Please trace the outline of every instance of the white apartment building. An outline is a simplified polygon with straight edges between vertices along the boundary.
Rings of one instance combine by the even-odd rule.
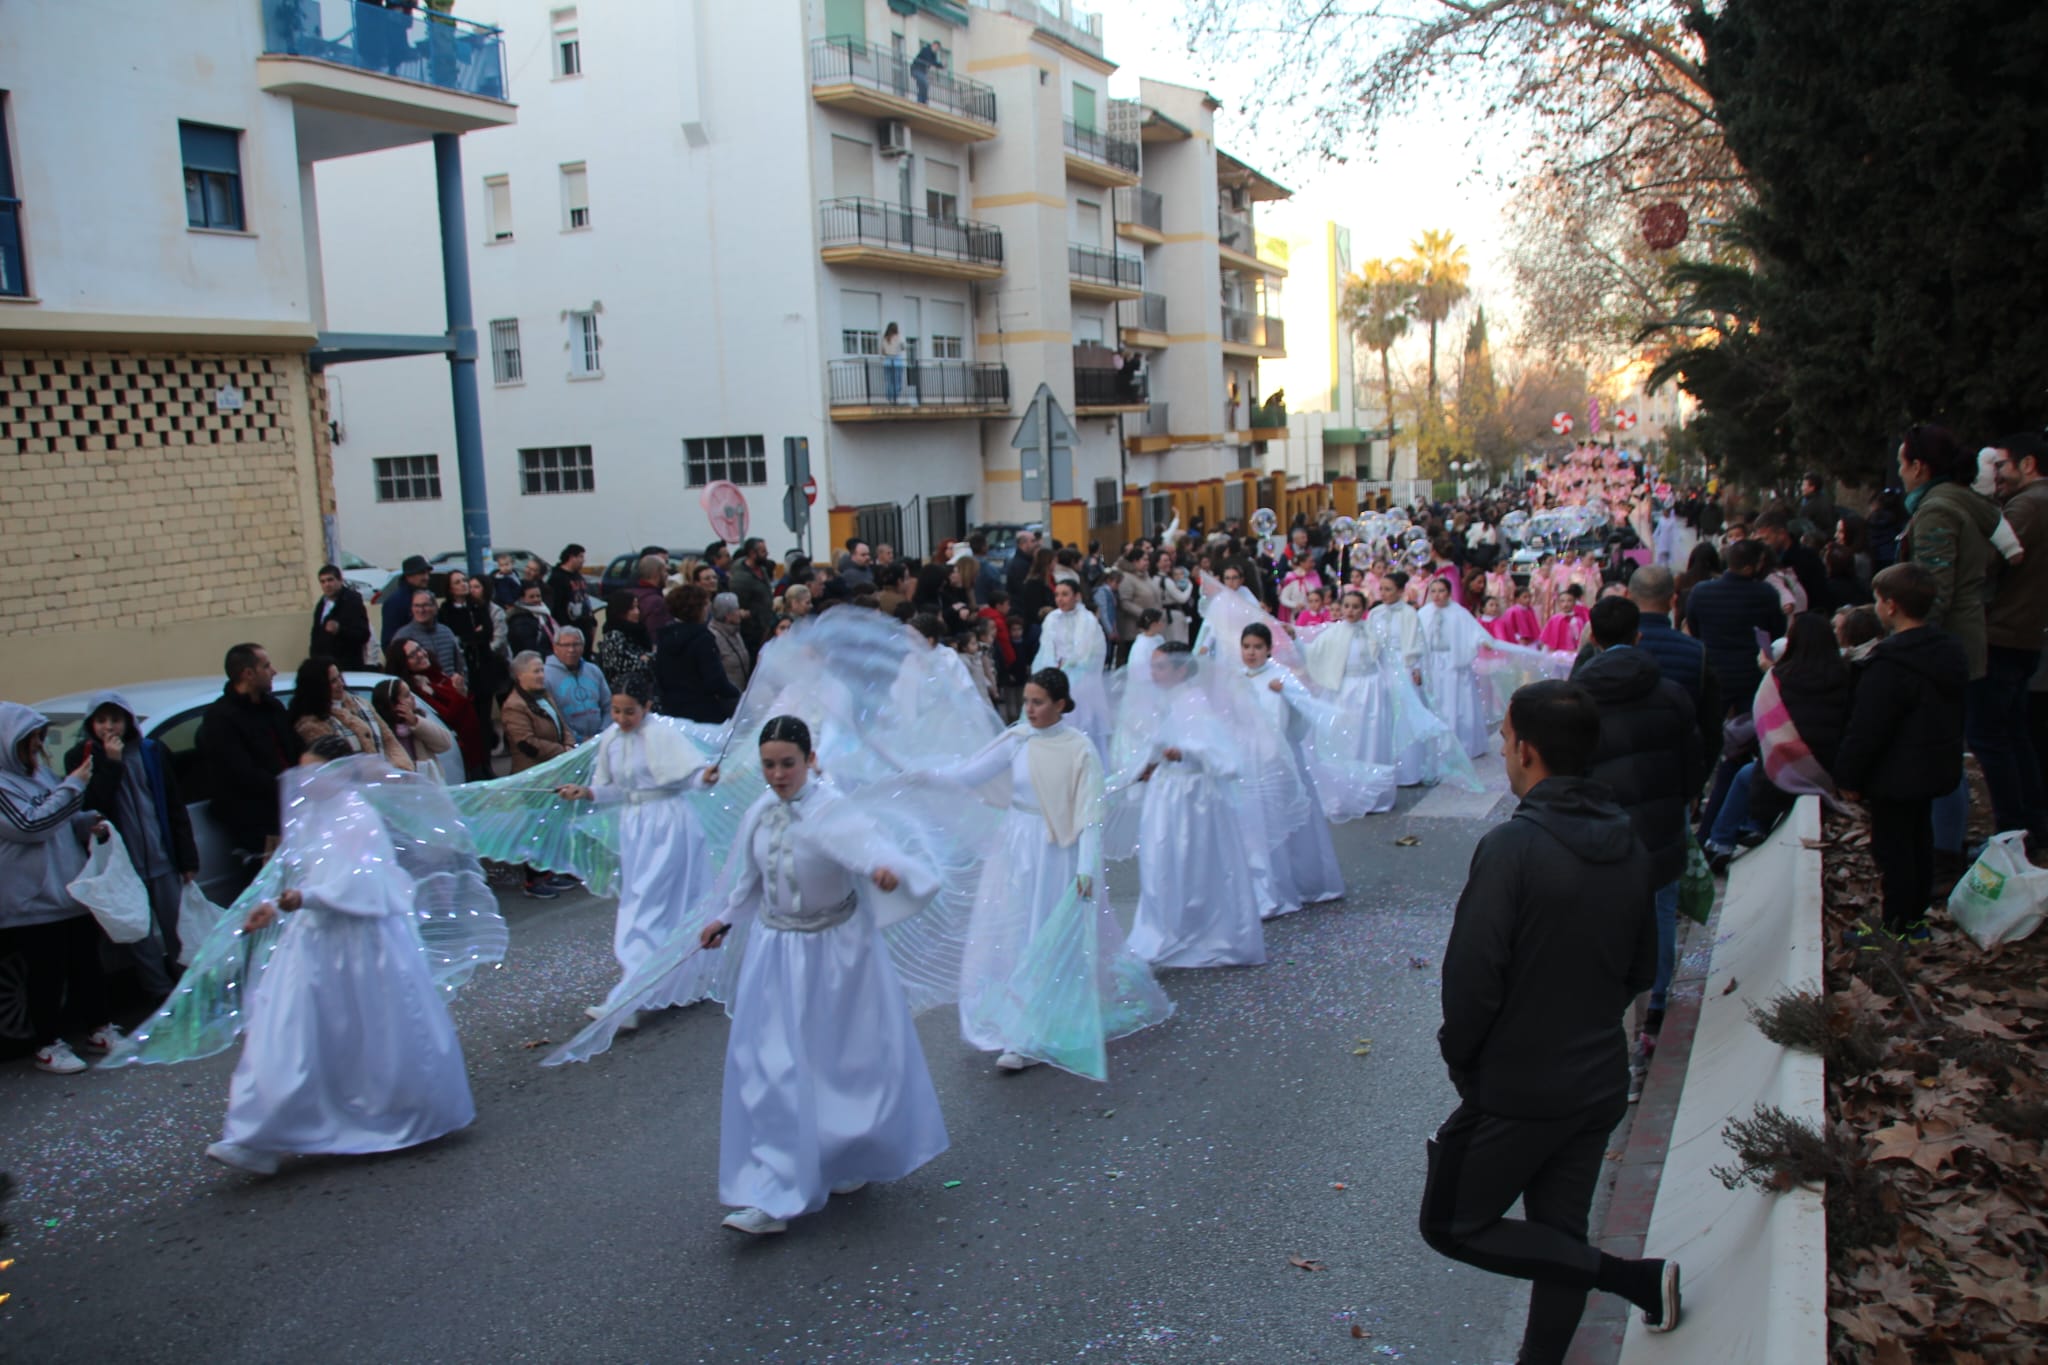
[[[329,158],[389,147],[440,145],[442,158],[459,163],[461,134],[513,122],[498,36],[464,22],[333,0],[219,0],[201,5],[96,6],[64,0],[14,0],[0,25],[0,525],[0,695],[21,698],[184,674],[218,676],[226,648],[245,639],[268,644],[279,667],[294,667],[305,651],[315,568],[332,553],[333,488],[319,366],[356,354],[355,340],[331,333],[324,298],[313,168]],[[385,339],[442,355],[438,405],[450,406],[447,356],[457,347],[446,314],[436,310],[419,337]],[[430,242],[438,237],[431,178],[392,207],[421,214]],[[362,327],[390,333],[391,318],[361,309]]]
[[[805,442],[819,495],[804,524],[814,550],[857,533],[921,555],[985,522],[1051,520],[1062,540],[1123,539],[1140,505],[1126,487],[1247,470],[1257,359],[1279,348],[1248,325],[1226,338],[1211,103],[1198,92],[1145,83],[1146,100],[1179,119],[1194,155],[1154,138],[1141,105],[1112,100],[1099,18],[1035,0],[822,0],[742,6],[686,0],[656,8],[468,0],[463,13],[501,27],[521,102],[519,124],[467,138],[466,199],[479,334],[486,346],[482,425],[494,542],[549,555],[574,540],[600,558],[652,543],[688,549],[712,538],[703,490],[721,480],[740,486],[753,532],[787,548],[785,443]],[[447,468],[454,435],[437,368],[415,357],[352,365],[333,376],[339,518],[352,548],[382,559],[455,546],[459,513]],[[421,149],[402,148],[320,165],[321,221],[337,327],[419,329],[432,321],[439,282],[438,248],[416,190],[432,173]],[[1073,439],[1044,481],[1016,440],[1042,383],[1072,420]],[[1147,288],[1187,296],[1172,332],[1142,337]],[[1183,409],[1160,449],[1138,449],[1162,383]],[[1142,173],[1170,221],[1133,231],[1143,138]],[[1237,298],[1256,307],[1265,277],[1245,235]],[[1120,373],[1119,340],[1149,344],[1150,374]],[[1230,203],[1283,191],[1238,168]]]

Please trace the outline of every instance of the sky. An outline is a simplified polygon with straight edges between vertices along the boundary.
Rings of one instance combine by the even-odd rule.
[[[1487,158],[1478,150],[1487,140],[1453,98],[1446,108],[1421,110],[1394,124],[1371,157],[1356,153],[1343,165],[1301,158],[1282,169],[1282,163],[1299,152],[1298,140],[1279,124],[1254,131],[1239,110],[1246,91],[1261,72],[1256,57],[1218,69],[1189,54],[1183,26],[1184,0],[1078,0],[1077,7],[1094,7],[1102,14],[1107,55],[1121,66],[1111,83],[1112,95],[1136,98],[1139,76],[1202,87],[1224,103],[1216,118],[1220,146],[1269,174],[1296,193],[1289,210],[1313,221],[1328,219],[1352,228],[1354,261],[1408,254],[1408,246],[1425,228],[1447,228],[1469,249],[1475,298],[1505,325],[1512,322],[1513,302],[1503,258],[1505,196],[1496,183],[1512,167],[1499,151]]]

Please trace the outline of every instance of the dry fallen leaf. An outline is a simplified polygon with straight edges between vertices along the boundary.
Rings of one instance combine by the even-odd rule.
[[[532,1050],[548,1044],[552,1041],[547,1038],[540,1038],[531,1041],[527,1041],[521,1044],[522,1048],[526,1050]]]
[[[1421,842],[1418,836],[1412,835],[1405,835],[1395,840],[1395,845],[1401,847],[1410,847],[1417,846]]]
[[[1720,994],[1724,996],[1729,995],[1735,992],[1738,986],[1738,980],[1732,976]]]
[[[1370,1338],[1371,1334],[1356,1323],[1351,1325],[1351,1336],[1355,1339],[1366,1339]]]

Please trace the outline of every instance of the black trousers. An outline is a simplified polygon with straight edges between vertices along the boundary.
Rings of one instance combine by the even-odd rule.
[[[1533,1282],[1529,1315],[1518,1361],[1523,1365],[1554,1365],[1564,1359],[1598,1275],[1602,1254],[1587,1241],[1588,1219],[1610,1133],[1627,1108],[1619,1094],[1613,1100],[1571,1116],[1543,1121],[1489,1116],[1463,1103],[1428,1142],[1428,1171],[1419,1224],[1424,1240],[1439,1253],[1484,1270]],[[1524,1203],[1525,1220],[1504,1217],[1518,1198]]]
[[[82,914],[60,921],[0,929],[0,956],[19,952],[26,967],[25,996],[32,1036],[39,1048],[69,1035],[82,1035],[109,1022],[109,1006],[99,956],[102,935],[92,915]]]
[[[1933,888],[1934,843],[1931,798],[1897,800],[1866,795],[1865,805],[1869,815],[1871,852],[1881,872],[1884,926],[1895,933],[1926,917]]]

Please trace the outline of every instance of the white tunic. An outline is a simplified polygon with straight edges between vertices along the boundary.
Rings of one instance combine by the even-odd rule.
[[[611,728],[602,736],[591,788],[598,805],[619,805],[619,875],[614,951],[621,968],[621,988],[653,953],[680,931],[693,908],[700,908],[712,889],[712,868],[699,822],[683,793],[704,788],[705,766],[691,766],[679,772],[669,770],[687,761],[672,751],[679,739],[648,728],[662,723],[652,717],[630,733]],[[634,1003],[637,1009],[662,1009],[682,1001],[659,990]],[[627,1003],[608,997],[605,1010]]]
[[[1108,643],[1101,626],[1092,614],[1078,606],[1065,611],[1055,610],[1043,619],[1038,652],[1032,662],[1033,671],[1057,667],[1068,676],[1075,708],[1066,721],[1085,734],[1096,747],[1099,760],[1107,761],[1111,716],[1104,679]]]
[[[1274,892],[1267,917],[1298,909],[1303,905],[1343,898],[1346,890],[1311,765],[1307,760],[1289,696],[1299,699],[1305,690],[1300,680],[1268,659],[1260,669],[1245,672],[1261,709],[1283,737],[1308,797],[1306,813],[1278,837],[1271,852]],[[1282,690],[1275,693],[1270,683],[1280,681]]]

